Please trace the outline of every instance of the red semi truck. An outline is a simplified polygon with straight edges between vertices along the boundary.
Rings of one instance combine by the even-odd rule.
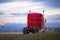
[[[23,30],[23,34],[28,34],[29,32],[36,33],[37,32],[38,34],[39,31],[44,32],[45,27],[44,26],[44,15],[41,13],[30,13],[28,14],[27,23],[27,27],[24,27]]]

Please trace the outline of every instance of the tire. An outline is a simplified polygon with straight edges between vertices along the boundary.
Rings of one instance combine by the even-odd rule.
[[[23,34],[29,34],[28,28],[26,27],[24,28],[23,29]]]

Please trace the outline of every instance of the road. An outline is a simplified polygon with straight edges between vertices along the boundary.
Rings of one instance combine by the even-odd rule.
[[[1,32],[0,34],[23,34],[23,32]]]

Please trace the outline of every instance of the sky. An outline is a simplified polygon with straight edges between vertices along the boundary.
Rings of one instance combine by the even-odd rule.
[[[45,10],[44,14],[45,12],[45,18],[47,19],[47,23],[55,22],[59,22],[60,24],[60,0],[0,0],[0,24],[2,20],[3,21],[6,23],[10,23],[23,24],[27,24],[27,15],[29,12],[30,9],[32,13],[33,12],[42,13],[43,15],[43,10]]]

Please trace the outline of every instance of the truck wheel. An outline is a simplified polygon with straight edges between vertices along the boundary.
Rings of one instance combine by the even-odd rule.
[[[23,34],[28,34],[29,32],[27,27],[23,28]]]

